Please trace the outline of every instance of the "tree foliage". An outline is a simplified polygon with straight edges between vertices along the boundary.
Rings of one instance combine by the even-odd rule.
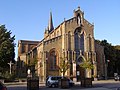
[[[12,36],[11,38],[11,33],[12,35],[11,31],[7,31],[7,28],[6,30],[5,25],[0,25],[0,67],[4,68],[8,68],[6,67],[10,68],[9,67],[8,63],[11,61],[14,62],[15,60],[14,61],[15,54],[14,49],[15,45],[14,40],[15,40],[15,36]]]
[[[115,47],[115,49],[120,50],[120,45],[113,46]]]
[[[82,63],[80,63],[80,67],[84,68],[85,69],[93,69],[94,67],[90,60],[91,59],[85,59],[82,55]]]
[[[60,64],[60,65],[59,69],[62,74],[63,72],[63,76],[65,76],[66,71],[70,68],[70,65],[67,59],[68,58],[62,58],[61,56],[60,61],[61,59]]]
[[[103,41],[96,40],[96,42],[103,46],[104,46],[104,51],[106,63],[108,64],[108,76],[113,76],[115,72],[116,74],[116,71],[119,75],[120,73],[120,67],[119,69],[120,63],[120,45],[112,46],[111,44],[106,41],[108,40],[101,40]],[[108,61],[109,59],[109,63]]]
[[[38,61],[37,58],[34,58],[30,59],[30,61],[28,65],[29,66],[36,66]]]

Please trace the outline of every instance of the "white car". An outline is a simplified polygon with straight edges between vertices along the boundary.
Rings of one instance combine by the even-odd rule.
[[[115,77],[114,75],[114,80],[116,81],[120,81],[120,75],[116,75]]]
[[[59,80],[62,79],[62,76],[48,76],[46,80],[46,86],[49,87],[58,87],[59,83]],[[69,86],[74,86],[74,83],[71,79],[67,78],[68,80]],[[65,78],[66,78],[66,77],[65,76]]]
[[[59,76],[48,76],[46,80],[46,86],[49,87],[58,87],[59,80],[63,77]]]

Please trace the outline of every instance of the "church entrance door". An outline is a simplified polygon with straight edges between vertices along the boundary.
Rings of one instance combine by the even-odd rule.
[[[79,66],[81,65],[77,65],[76,68],[77,81],[79,81],[84,78],[85,74],[85,70],[81,67]]]

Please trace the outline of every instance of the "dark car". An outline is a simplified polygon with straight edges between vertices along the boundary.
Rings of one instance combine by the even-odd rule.
[[[59,80],[62,79],[62,76],[49,76],[48,78],[47,76],[46,82],[46,86],[49,87],[58,87],[59,83]],[[74,86],[74,83],[71,79],[67,78],[69,83],[69,86]],[[66,77],[65,76],[65,78],[66,78]]]
[[[7,90],[6,86],[0,81],[0,90]]]

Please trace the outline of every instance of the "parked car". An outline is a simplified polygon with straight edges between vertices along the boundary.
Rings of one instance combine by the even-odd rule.
[[[120,75],[116,75],[115,77],[114,75],[114,80],[116,81],[120,81]]]
[[[48,76],[46,80],[46,86],[49,87],[58,87],[59,83],[59,80],[63,77],[61,76]],[[69,83],[69,86],[74,86],[74,83],[71,79],[67,78]],[[66,77],[65,76],[65,78],[66,78]]]
[[[70,87],[74,86],[75,83],[69,78],[68,77],[69,85]]]
[[[60,79],[63,77],[59,76],[48,76],[46,80],[46,86],[49,87],[57,87]]]
[[[0,90],[7,90],[6,86],[0,81]]]

